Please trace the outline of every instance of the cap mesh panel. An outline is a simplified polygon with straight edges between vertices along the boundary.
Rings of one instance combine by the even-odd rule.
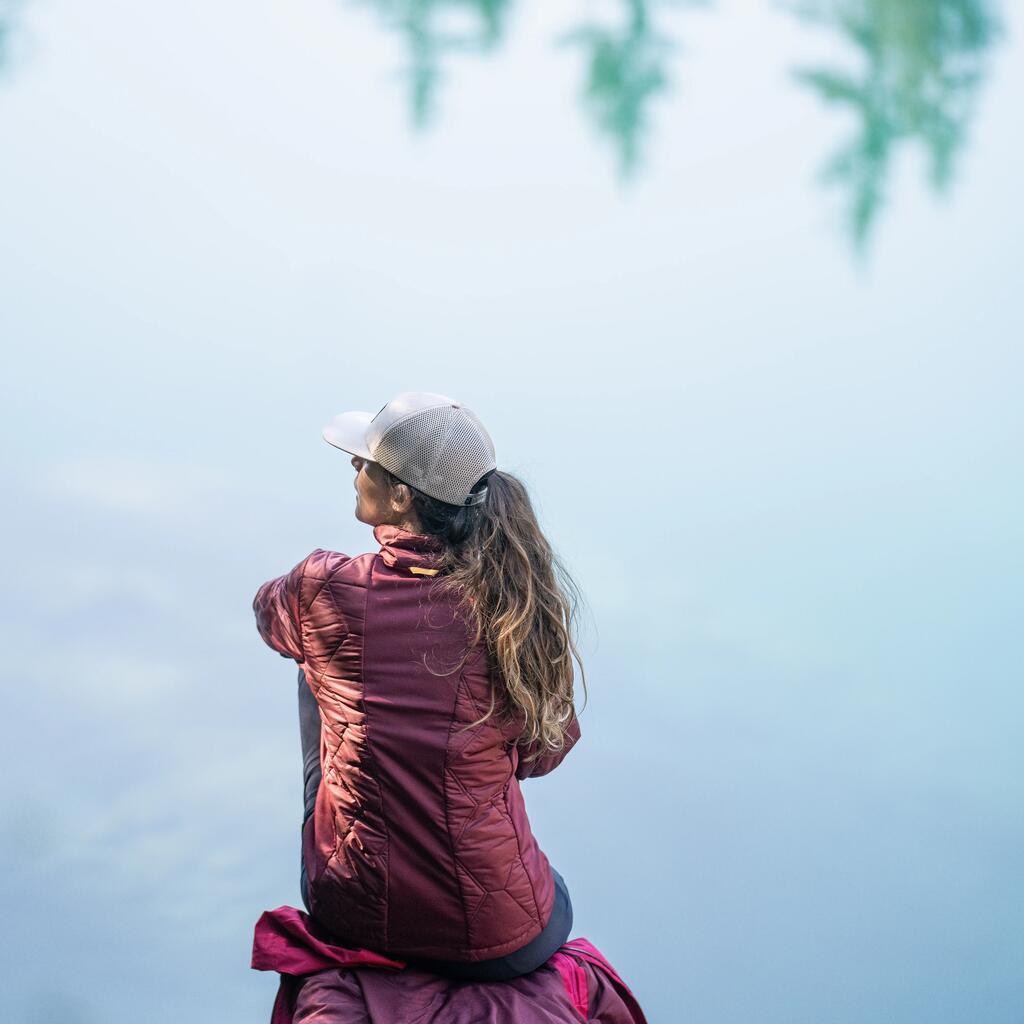
[[[384,433],[373,452],[374,459],[404,482],[431,496],[451,504],[463,504],[473,485],[489,470],[494,468],[494,449],[490,439],[479,420],[467,410],[453,406],[439,406],[406,418]]]

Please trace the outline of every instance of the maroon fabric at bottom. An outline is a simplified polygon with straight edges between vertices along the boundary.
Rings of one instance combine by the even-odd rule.
[[[574,939],[564,945],[545,965],[528,975],[506,982],[459,982],[411,968],[374,952],[334,946],[307,915],[289,906],[263,913],[255,928],[252,968],[280,972],[281,981],[270,1024],[507,1024],[647,1024],[637,1000],[601,953],[585,939]]]

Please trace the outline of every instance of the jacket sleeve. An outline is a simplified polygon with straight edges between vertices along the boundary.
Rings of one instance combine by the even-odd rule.
[[[546,775],[558,766],[580,738],[580,729],[578,720],[574,713],[566,730],[564,745],[559,750],[543,754],[535,759],[530,760],[537,748],[536,744],[518,746],[518,763],[515,773],[516,778],[520,780]]]
[[[257,628],[264,641],[282,656],[302,663],[305,659],[302,640],[302,586],[308,561],[313,557],[314,552],[284,575],[263,584],[259,589],[253,602]]]

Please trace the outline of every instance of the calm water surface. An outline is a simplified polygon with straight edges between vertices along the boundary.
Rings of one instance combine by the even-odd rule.
[[[573,890],[578,931],[606,950],[658,1023],[1017,1024],[1024,1006],[1022,595],[1022,247],[1019,6],[952,0],[730,4],[459,2],[183,2],[165,10],[126,1],[0,0],[0,314],[5,558],[0,867],[6,1020],[73,1024],[268,1019],[275,981],[247,970],[252,925],[262,909],[296,901],[301,785],[292,670],[258,641],[248,605],[257,586],[319,546],[357,553],[374,543],[352,516],[351,467],[318,437],[327,418],[416,387],[461,396],[491,427],[502,467],[526,479],[550,536],[588,594],[586,739],[555,775],[527,786],[534,829]]]

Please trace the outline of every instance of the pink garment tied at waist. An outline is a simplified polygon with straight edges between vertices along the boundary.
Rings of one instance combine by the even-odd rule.
[[[508,982],[458,982],[406,967],[405,963],[365,949],[353,949],[335,945],[308,915],[291,906],[264,912],[255,926],[252,965],[255,970],[279,972],[281,979],[270,1024],[293,1024],[303,982],[317,974],[332,972],[317,981],[316,1010],[302,1018],[318,1024],[343,1024],[356,1020],[380,1024],[428,1024],[462,1024],[469,1021],[515,1020],[515,1024],[576,1024],[598,1020],[605,1024],[647,1024],[637,1000],[604,956],[585,938],[570,939],[546,964],[530,975]],[[337,971],[351,977],[335,979],[356,984],[333,984]],[[423,998],[414,1001],[409,998],[412,991]]]

